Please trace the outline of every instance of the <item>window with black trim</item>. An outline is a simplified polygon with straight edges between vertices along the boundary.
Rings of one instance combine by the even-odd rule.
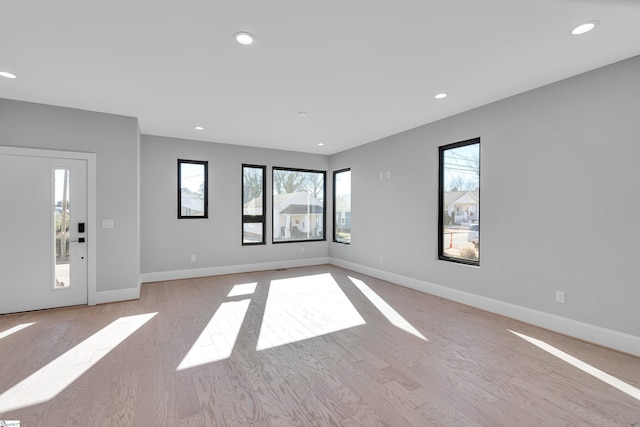
[[[439,259],[479,266],[480,244],[480,138],[477,138],[439,147],[439,249],[438,253]]]
[[[333,174],[333,206],[334,232],[333,241],[338,243],[351,244],[351,171],[349,168],[336,171]]]
[[[178,159],[177,164],[178,168],[177,172],[178,180],[178,219],[195,218],[208,218],[208,162],[204,161],[188,160]]]
[[[264,199],[266,191],[265,175],[266,173],[266,166],[247,165],[242,165],[242,177],[243,181],[242,196],[243,203],[242,208],[242,245],[256,245],[265,244],[265,206]]]
[[[273,230],[272,239],[273,243],[278,243],[302,241],[325,240],[325,179],[326,173],[321,171],[273,167],[273,215],[272,222]]]

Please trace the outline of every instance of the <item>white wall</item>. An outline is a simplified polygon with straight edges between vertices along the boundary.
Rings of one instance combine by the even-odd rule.
[[[640,212],[640,146],[638,122],[640,118],[640,56],[331,156],[331,169],[352,168],[352,246],[331,244],[330,257],[367,270],[390,273],[448,289],[501,301],[640,337],[640,274],[637,266],[640,246],[640,234],[637,223]],[[437,260],[438,176],[438,146],[475,137],[481,137],[481,247],[479,268]],[[556,289],[566,291],[566,304],[554,303]],[[379,181],[379,172],[391,170],[391,179]]]
[[[96,153],[97,166],[97,281],[98,303],[116,299],[134,298],[138,295],[139,277],[138,255],[139,251],[138,226],[138,126],[135,118],[86,111],[4,99],[0,99],[0,145],[20,147]],[[115,227],[111,229],[101,229],[102,219],[113,219]]]
[[[324,241],[297,243],[271,244],[271,167],[276,166],[320,170],[327,170],[329,165],[328,156],[179,139],[142,135],[141,153],[141,195],[142,269],[144,281],[158,280],[273,267],[277,265],[289,266],[328,261],[328,243]],[[242,180],[242,164],[267,165],[267,198],[266,245],[242,246],[241,202]],[[209,219],[177,219],[177,159],[209,161]],[[196,255],[197,260],[192,263],[190,255]]]

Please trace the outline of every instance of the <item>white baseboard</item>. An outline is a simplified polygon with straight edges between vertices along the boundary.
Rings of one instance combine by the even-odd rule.
[[[427,282],[338,259],[330,258],[330,264],[426,293],[498,314],[593,343],[640,357],[640,337],[566,318],[506,302],[485,297]]]
[[[330,263],[330,257],[322,257],[318,258],[311,258],[295,260],[289,260],[261,263],[235,265],[182,270],[146,273],[141,274],[140,279],[141,283],[186,279],[191,278],[212,276],[269,270],[284,268],[290,268],[326,264]]]
[[[100,292],[96,292],[95,297],[95,304],[101,304],[131,300],[138,299],[140,298],[140,289],[138,285],[138,288],[130,288],[118,290],[106,291]]]

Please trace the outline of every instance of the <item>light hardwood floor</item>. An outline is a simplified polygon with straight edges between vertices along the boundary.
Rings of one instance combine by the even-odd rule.
[[[605,425],[640,426],[640,398],[632,393],[640,388],[640,359],[576,340],[539,328],[331,266],[321,266],[144,284],[140,300],[89,307],[80,307],[0,316],[0,419],[21,420],[23,426],[314,426],[408,426],[566,426]],[[626,393],[526,340],[525,336],[541,341],[631,386]]]

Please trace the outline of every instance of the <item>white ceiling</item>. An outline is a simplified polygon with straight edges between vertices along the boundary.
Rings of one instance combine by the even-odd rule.
[[[331,154],[630,57],[640,54],[640,0],[387,0],[114,0],[97,2],[84,0],[16,0],[3,2],[0,12],[0,70],[14,72],[18,79],[0,78],[0,97],[138,117],[142,133],[298,151]],[[601,21],[596,30],[581,36],[570,36],[571,27],[588,20]],[[253,46],[238,45],[231,36],[238,31],[248,31],[258,37]],[[450,97],[436,101],[435,93],[448,92]],[[193,130],[194,125],[204,125],[205,131]]]

